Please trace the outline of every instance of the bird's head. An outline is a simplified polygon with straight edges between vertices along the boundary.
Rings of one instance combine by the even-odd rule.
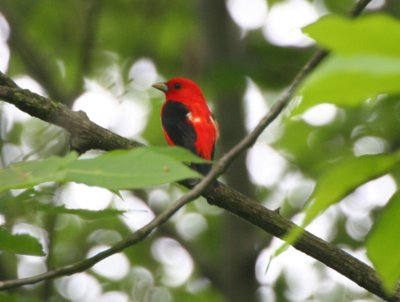
[[[193,102],[198,101],[204,101],[204,97],[202,92],[196,83],[191,80],[184,78],[173,78],[165,82],[153,84],[152,87],[164,92],[166,96],[166,100],[172,100],[185,101],[185,100]]]

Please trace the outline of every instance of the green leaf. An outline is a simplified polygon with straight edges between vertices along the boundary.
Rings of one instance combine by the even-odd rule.
[[[388,155],[369,155],[351,158],[348,158],[338,163],[332,168],[322,175],[318,181],[311,197],[311,202],[305,212],[305,217],[300,227],[293,228],[285,238],[286,243],[278,249],[274,254],[277,255],[284,251],[288,244],[293,244],[303,232],[303,227],[307,226],[310,222],[316,218],[319,214],[330,206],[336,203],[352,192],[358,187],[368,181],[388,173],[396,164],[399,160],[399,154],[390,154]]]
[[[294,110],[296,115],[315,105],[321,103],[333,103],[340,106],[349,107],[353,107],[359,105],[366,99],[370,97],[375,97],[380,94],[392,94],[400,92],[400,59],[374,55],[361,55],[349,57],[337,56],[332,56],[326,59],[315,72],[307,78],[299,89],[298,94],[304,98],[299,107]]]
[[[390,291],[394,291],[396,287],[396,283],[400,280],[400,242],[399,238],[400,230],[400,225],[399,221],[400,213],[400,192],[398,191],[391,199],[382,212],[378,220],[374,225],[372,230],[370,233],[366,244],[368,255],[382,279],[385,287]],[[388,257],[388,253],[390,253],[390,257]]]
[[[166,147],[153,146],[151,147],[147,147],[148,149],[157,153],[165,155],[173,158],[179,161],[185,162],[202,163],[206,163],[211,161],[207,160],[206,160],[197,156],[188,150],[181,147],[176,146]]]
[[[44,211],[48,213],[57,214],[70,214],[79,216],[83,219],[92,220],[101,219],[114,218],[124,214],[125,211],[114,209],[105,209],[97,211],[88,210],[80,209],[70,209],[63,206],[55,206],[44,204],[37,204],[37,210]]]
[[[200,177],[197,173],[171,157],[152,151],[146,147],[141,147],[130,150],[120,150],[107,153],[93,159],[81,160],[76,161],[71,164],[68,169],[67,174],[64,180],[84,183],[88,185],[99,186],[113,190],[118,189],[137,188],[141,188],[187,178]]]
[[[89,185],[103,187],[112,190],[141,188],[184,179],[191,178],[200,177],[200,175],[183,164],[181,162],[162,153],[169,154],[170,150],[160,151],[163,149],[156,149],[160,152],[155,152],[146,147],[141,147],[130,150],[119,150],[106,153],[95,158],[89,159],[77,160],[77,156],[74,152],[64,158],[58,157],[54,157],[44,160],[25,162],[12,165],[5,169],[0,170],[0,192],[8,189],[23,188],[27,188],[45,182],[53,181],[58,182],[66,182],[70,181],[83,183]],[[189,158],[188,154],[184,155],[182,152],[178,152],[180,158]]]
[[[298,95],[303,96],[303,101],[293,113],[298,115],[311,106],[321,103],[332,103],[342,106],[356,106],[366,99],[381,94],[394,94],[400,92],[400,42],[400,21],[385,15],[372,15],[366,17],[354,19],[347,19],[336,16],[328,16],[322,18],[313,24],[306,27],[302,30],[316,40],[321,46],[330,50],[330,55],[302,84],[298,91]]]
[[[320,213],[352,192],[358,187],[368,181],[374,179],[387,173],[392,169],[399,159],[397,154],[390,154],[388,155],[369,155],[351,158],[348,158],[338,163],[332,168],[322,175],[318,181],[310,199],[312,202],[306,210],[303,225],[307,225],[320,214]]]
[[[53,157],[43,160],[20,162],[9,166],[8,168],[0,170],[0,192],[9,189],[27,188],[41,183],[53,181],[61,181],[65,176],[65,171],[66,167],[77,159],[77,153],[71,153],[64,157]]]
[[[38,201],[47,193],[42,191],[37,191],[33,189],[28,189],[15,196],[11,195],[9,190],[1,193],[0,194],[0,212],[8,217],[19,217],[30,214],[37,215],[37,211],[41,211],[52,214],[67,214],[76,215],[83,219],[92,220],[114,218],[124,214],[125,211],[114,209],[105,209],[96,211],[80,209],[71,209],[64,206],[56,206],[52,203],[49,204]]]
[[[400,58],[400,45],[399,41],[400,33],[400,22],[396,19],[387,15],[378,14],[368,16],[364,16],[356,19],[349,19],[333,15],[323,17],[316,22],[304,28],[303,32],[307,34],[318,42],[322,46],[337,54],[343,55],[370,54],[374,54],[393,57]]]
[[[38,256],[45,256],[41,245],[37,239],[27,234],[12,234],[4,228],[0,228],[0,250],[14,253],[19,254],[31,255]]]

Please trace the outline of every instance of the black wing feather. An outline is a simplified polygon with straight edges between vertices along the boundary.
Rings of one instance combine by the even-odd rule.
[[[175,101],[167,101],[163,107],[162,116],[162,124],[169,137],[175,145],[180,146],[186,148],[190,150],[196,154],[195,143],[197,136],[194,128],[188,121],[187,115],[189,112],[188,108],[183,104],[179,102]]]
[[[163,107],[162,114],[162,124],[169,137],[175,145],[183,147],[188,149],[195,154],[199,155],[195,149],[195,143],[197,136],[193,125],[188,122],[188,118],[187,116],[189,112],[188,108],[183,104],[179,102],[170,100],[165,103]],[[205,163],[191,163],[190,166],[195,170],[205,175],[209,172],[211,168],[211,164]],[[214,182],[214,186],[218,183]]]

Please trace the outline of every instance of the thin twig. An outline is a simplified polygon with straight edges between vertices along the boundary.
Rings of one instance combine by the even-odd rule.
[[[219,160],[216,166],[220,166],[217,171],[221,173],[228,167],[230,163],[246,149],[253,145],[260,135],[270,123],[274,121],[276,118],[288,104],[293,96],[296,90],[306,76],[317,67],[322,60],[328,55],[328,51],[324,50],[318,50],[308,62],[303,67],[293,80],[284,93],[279,97],[270,110],[257,125],[253,131],[246,136]],[[371,0],[359,0],[351,10],[350,16],[355,17],[359,15]]]
[[[86,270],[90,268],[100,261],[114,254],[119,252],[136,243],[144,239],[155,229],[167,221],[173,214],[190,201],[200,196],[203,191],[215,180],[211,177],[206,177],[191,190],[178,199],[170,208],[166,210],[146,225],[134,233],[128,238],[119,242],[112,247],[99,253],[94,256],[71,265],[67,266],[35,276],[27,278],[6,281],[0,282],[0,290],[5,290],[28,284],[33,284],[41,281],[72,274]]]

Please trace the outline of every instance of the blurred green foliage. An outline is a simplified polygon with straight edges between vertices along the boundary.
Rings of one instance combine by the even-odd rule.
[[[210,65],[209,54],[213,51],[204,29],[205,16],[215,12],[204,12],[198,1],[173,0],[146,1],[130,0],[101,1],[1,0],[0,8],[11,28],[10,46],[11,56],[7,73],[11,76],[31,75],[53,99],[71,104],[84,91],[83,78],[96,80],[110,90],[116,84],[105,77],[111,65],[118,65],[123,88],[141,99],[150,100],[146,126],[139,138],[152,145],[165,145],[158,117],[162,102],[149,93],[133,91],[128,82],[128,71],[134,62],[143,57],[152,59],[160,73],[166,77],[181,75],[192,77],[200,83],[209,99],[218,107],[218,94],[234,86],[243,95],[245,78],[249,77],[259,86],[263,94],[276,94],[283,89],[312,54],[315,48],[280,47],[270,44],[264,37],[260,29],[243,34],[240,43],[241,59],[221,60]],[[289,163],[280,180],[271,186],[260,185],[255,191],[259,201],[268,205],[276,196],[285,201],[289,195],[279,187],[285,178],[295,173],[316,182],[321,202],[334,203],[369,179],[382,173],[368,173],[380,167],[374,162],[365,163],[360,155],[367,155],[371,158],[389,158],[390,164],[400,146],[399,65],[399,12],[391,1],[382,8],[388,15],[371,16],[352,21],[336,16],[327,17],[303,30],[331,52],[329,58],[307,78],[299,92],[303,98],[301,103],[279,121],[279,133],[268,141]],[[233,253],[224,244],[224,238],[235,235],[221,223],[221,213],[200,199],[184,208],[166,225],[139,244],[122,252],[129,262],[129,273],[121,279],[113,280],[98,273],[93,269],[86,272],[100,284],[102,293],[117,291],[125,293],[130,300],[151,301],[224,301],[228,289],[223,287],[221,279],[227,277],[221,261]],[[151,206],[143,210],[135,204],[134,210],[118,207],[119,197],[114,196],[108,209],[99,210],[68,209],[61,203],[59,195],[63,187],[49,184],[21,191],[5,191],[0,194],[0,212],[4,219],[4,245],[13,246],[13,252],[2,253],[0,259],[0,280],[18,278],[23,261],[15,253],[38,253],[37,244],[26,250],[22,242],[31,242],[34,234],[23,240],[11,230],[22,224],[46,231],[50,244],[49,258],[40,258],[49,269],[70,264],[85,258],[94,246],[110,246],[133,232],[122,218],[132,212],[138,215],[133,219],[140,221],[142,212],[158,212],[167,207],[184,190],[175,185],[132,191],[129,195]],[[59,129],[34,120],[16,121],[0,107],[1,116],[0,143],[2,168],[11,162],[43,158],[68,153],[66,139]],[[400,255],[397,237],[398,221],[395,196],[386,208],[374,207],[367,215],[373,219],[380,217],[368,242],[369,255],[389,287],[398,279],[398,265],[394,258],[385,256],[389,248],[392,255]],[[191,257],[194,267],[188,279],[178,286],[171,286],[165,281],[167,264],[158,261],[154,251],[154,241],[163,237],[173,238]],[[0,296],[8,301],[68,301],[66,293],[68,277],[49,285],[43,284]],[[354,238],[348,231],[349,218],[342,212],[337,218],[332,233],[332,241],[359,250],[364,248],[364,238]],[[333,119],[321,125],[311,124],[297,115],[315,105],[328,102],[337,105]],[[184,238],[178,228],[185,214],[199,214],[207,222],[195,237]],[[324,5],[330,12],[343,16],[354,1],[321,0],[310,2],[317,6]],[[277,302],[286,299],[290,281],[282,273],[272,286]],[[348,301],[347,289],[337,283],[329,294],[332,301]],[[254,255],[269,246],[270,240],[264,233],[258,233]],[[39,171],[46,181],[57,180],[56,174],[40,166]],[[281,206],[290,208],[289,215],[295,215],[305,204],[297,206],[286,202]],[[233,126],[237,123],[219,107],[219,119],[227,119]],[[375,300],[369,293],[352,293],[354,298]],[[390,175],[397,185],[400,179],[396,165]],[[370,142],[357,154],[357,145],[366,137]],[[228,30],[240,35],[240,29],[232,21]],[[256,259],[247,259],[249,270],[254,271]],[[155,164],[154,158],[147,158],[143,165]],[[269,7],[283,0],[268,0]],[[31,187],[42,181],[36,181],[23,186]],[[102,183],[107,187],[113,179]],[[351,161],[349,165],[343,164],[344,159]],[[354,183],[356,175],[362,180]]]

